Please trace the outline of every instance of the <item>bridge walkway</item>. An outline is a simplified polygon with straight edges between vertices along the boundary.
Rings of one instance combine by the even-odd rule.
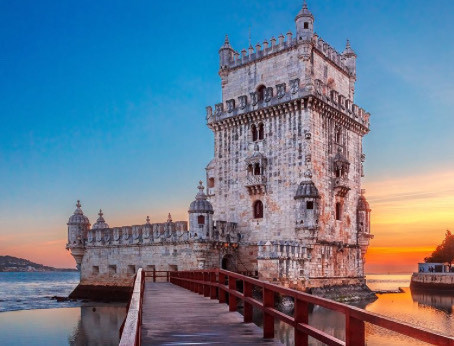
[[[263,339],[263,330],[252,323],[244,323],[242,315],[237,312],[229,312],[227,304],[219,304],[218,300],[214,300],[194,293],[183,288],[169,283],[155,283],[146,281],[143,302],[142,325],[142,345],[206,345],[210,344],[223,345],[282,345],[274,339]]]

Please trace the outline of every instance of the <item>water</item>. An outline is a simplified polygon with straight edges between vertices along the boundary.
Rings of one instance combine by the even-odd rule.
[[[411,274],[401,275],[370,275],[366,277],[368,286],[373,290],[386,291],[397,291],[399,287],[403,288],[404,293],[394,293],[378,294],[378,299],[372,302],[358,302],[354,305],[366,310],[438,332],[447,335],[454,336],[454,316],[453,312],[454,294],[410,292],[409,286]],[[340,339],[345,341],[345,318],[343,314],[331,311],[315,305],[310,312],[309,319],[309,324]],[[427,345],[424,343],[395,333],[368,323],[365,324],[367,345]],[[286,345],[293,345],[293,329],[282,323],[275,322],[276,337]],[[310,338],[310,345],[324,345],[314,339]]]
[[[67,297],[77,285],[79,282],[79,272],[74,272],[0,272],[0,312],[22,310],[55,308],[80,306],[80,302],[58,302],[49,298],[56,296]]]
[[[79,272],[37,272],[35,273],[0,273],[0,345],[113,345],[118,345],[119,339],[118,331],[126,315],[126,304],[111,304],[75,301],[59,302],[49,299],[53,296],[67,297],[79,282]]]
[[[49,298],[53,296],[67,296],[77,284],[79,279],[78,273],[66,272],[54,272],[50,273],[0,273],[0,345],[118,345],[118,330],[126,315],[126,308],[124,304],[109,304],[74,302],[57,302]],[[445,295],[438,293],[418,293],[409,291],[410,274],[404,275],[367,275],[368,286],[375,290],[395,291],[400,287],[404,287],[404,293],[394,293],[380,294],[375,302],[360,302],[355,305],[367,310],[449,335],[454,336],[454,295]],[[316,306],[311,309],[309,323],[340,339],[345,340],[345,320],[344,315]],[[366,323],[366,340],[368,345],[418,345],[424,344]],[[276,321],[276,337],[285,344],[293,346],[293,328]],[[322,345],[315,340],[310,339],[311,345]],[[260,314],[256,312],[257,321],[260,322]]]

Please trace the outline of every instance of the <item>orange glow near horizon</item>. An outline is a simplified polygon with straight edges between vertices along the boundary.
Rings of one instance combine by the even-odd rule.
[[[454,172],[443,172],[409,177],[404,177],[366,183],[367,192],[366,196],[372,209],[371,220],[371,231],[375,236],[366,255],[365,273],[382,273],[411,272],[417,270],[417,264],[430,254],[443,239],[446,229],[454,229]]]
[[[404,177],[379,181],[371,181],[364,185],[367,190],[366,196],[372,209],[371,220],[371,230],[375,237],[371,242],[366,258],[365,273],[394,273],[411,272],[417,270],[417,263],[423,261],[443,239],[446,229],[454,230],[454,172],[442,172],[410,177]],[[66,242],[66,225],[62,224],[57,230],[55,226],[44,234],[31,233],[27,234],[23,233],[19,234],[13,232],[0,236],[0,254],[19,257],[50,266],[75,268],[75,261],[65,248]],[[133,212],[124,211],[123,215],[105,215],[106,221],[112,226],[128,225],[140,223],[144,216]],[[181,207],[172,211],[173,220],[187,220],[187,214],[186,209]],[[160,216],[152,218],[152,222],[165,222],[168,211],[162,210],[154,210],[150,214]],[[84,210],[94,224],[95,220],[91,215],[95,212]],[[60,223],[54,221],[53,225]]]

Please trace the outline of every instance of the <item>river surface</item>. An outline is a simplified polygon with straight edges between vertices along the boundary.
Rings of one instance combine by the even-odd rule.
[[[53,296],[67,296],[77,285],[79,278],[78,273],[54,272],[50,273],[0,273],[0,345],[118,345],[118,331],[126,315],[126,308],[124,304],[80,302],[59,302],[49,299]],[[370,311],[450,335],[454,336],[454,295],[412,293],[408,287],[411,275],[367,275],[367,283],[372,290],[396,290],[400,287],[404,288],[404,293],[395,293],[379,294],[378,299],[373,302],[360,302],[355,305]],[[310,324],[340,339],[345,339],[345,318],[340,314],[315,306],[310,313]],[[366,323],[366,340],[368,345],[420,345],[422,343],[400,336]],[[285,344],[293,346],[293,329],[276,322],[276,337]],[[322,345],[314,340],[310,340],[311,345]],[[261,324],[259,315],[256,323]]]

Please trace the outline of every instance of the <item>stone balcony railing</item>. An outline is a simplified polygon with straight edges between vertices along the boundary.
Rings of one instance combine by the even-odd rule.
[[[284,239],[279,241],[260,241],[258,244],[258,259],[283,259],[306,260],[310,258],[308,247],[304,244],[291,240],[285,241]]]
[[[338,177],[334,179],[333,184],[333,188],[337,196],[344,197],[345,197],[349,190],[350,190],[348,178],[346,177]]]
[[[285,82],[275,86],[275,88],[269,87],[266,90],[266,97],[262,100],[258,100],[255,92],[250,93],[250,95],[242,95],[236,99],[228,99],[224,108],[224,103],[220,103],[216,104],[214,109],[210,106],[206,107],[206,119],[209,126],[225,120],[246,114],[255,111],[271,107],[280,107],[280,105],[301,99],[310,96],[314,96],[340,112],[355,123],[360,125],[367,132],[370,124],[369,120],[370,114],[352,102],[344,96],[331,89],[320,80],[313,81],[314,85],[310,85],[300,86],[300,79],[294,79],[289,81],[288,89]]]
[[[245,185],[247,189],[249,194],[252,195],[264,194],[266,189],[266,183],[267,181],[266,176],[262,175],[248,175],[246,180],[246,184]]]
[[[262,185],[266,184],[267,181],[266,176],[262,175],[251,175],[253,174],[247,176],[247,178],[246,186]]]

